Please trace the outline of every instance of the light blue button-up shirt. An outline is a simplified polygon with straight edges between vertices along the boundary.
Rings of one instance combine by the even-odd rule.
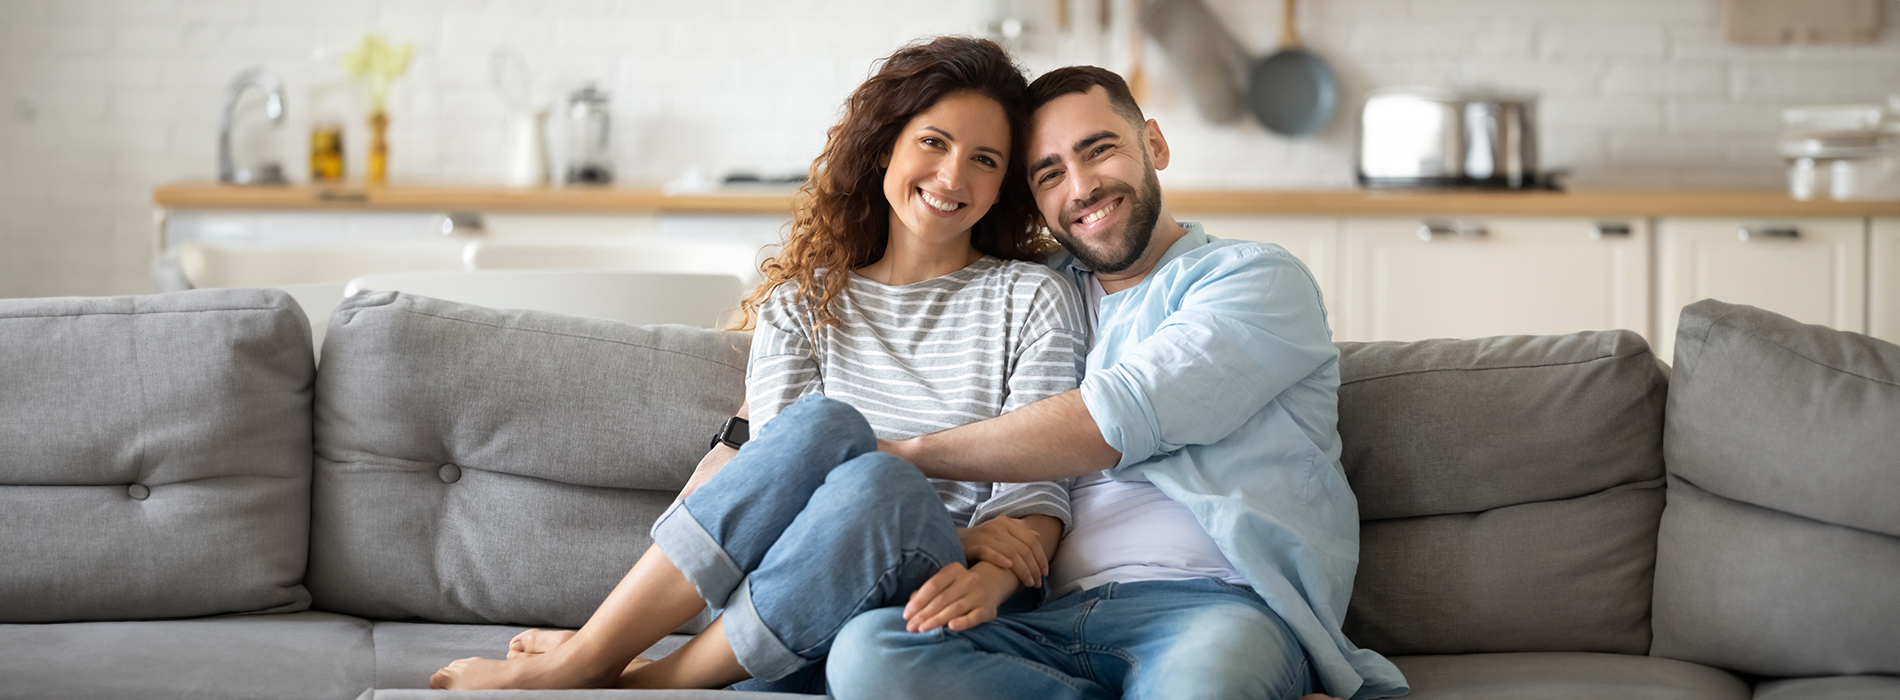
[[[1196,223],[1186,223],[1188,234],[1171,246],[1142,283],[1103,298],[1081,395],[1108,444],[1123,453],[1110,477],[1151,482],[1167,496],[1187,506],[1227,558],[1296,635],[1329,693],[1357,699],[1396,696],[1409,690],[1397,667],[1375,652],[1356,648],[1341,632],[1358,564],[1359,513],[1340,461],[1341,443],[1337,430],[1338,358],[1316,282],[1303,264],[1279,245],[1212,238]],[[1049,262],[1087,289],[1089,271],[1064,252]]]

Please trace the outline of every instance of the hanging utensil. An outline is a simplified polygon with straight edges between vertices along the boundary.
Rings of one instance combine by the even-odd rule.
[[[1283,135],[1297,137],[1317,132],[1329,122],[1337,106],[1338,88],[1335,74],[1323,58],[1302,48],[1295,22],[1295,0],[1283,0],[1283,24],[1278,51],[1251,64],[1247,78],[1247,104],[1255,118],[1267,129]]]
[[[1159,0],[1144,13],[1141,24],[1171,58],[1181,75],[1191,99],[1204,118],[1213,123],[1227,123],[1239,118],[1245,111],[1241,92],[1249,58],[1237,41],[1200,0]]]

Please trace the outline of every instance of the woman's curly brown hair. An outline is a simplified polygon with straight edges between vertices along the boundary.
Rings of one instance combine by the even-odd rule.
[[[829,307],[845,287],[846,275],[829,275],[823,285],[817,283],[819,270],[843,271],[858,269],[882,258],[888,241],[890,205],[883,192],[881,158],[891,151],[905,124],[952,92],[972,91],[998,101],[1008,118],[1012,149],[1021,149],[1027,118],[1027,81],[1004,49],[990,40],[948,36],[903,47],[882,61],[873,74],[847,98],[843,119],[828,131],[825,149],[812,163],[807,180],[795,200],[793,222],[778,254],[761,265],[762,284],[742,301],[742,329],[754,326],[759,306],[782,284],[796,283],[800,299],[819,325],[837,325]],[[1012,260],[1040,260],[1056,248],[1057,243],[1035,225],[1035,205],[1027,184],[1021,156],[1011,155],[997,202],[972,228],[972,247],[985,254]]]

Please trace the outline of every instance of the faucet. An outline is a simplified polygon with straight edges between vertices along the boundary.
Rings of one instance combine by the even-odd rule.
[[[283,84],[278,78],[260,68],[252,68],[239,73],[226,89],[220,125],[218,163],[218,178],[221,183],[246,184],[281,184],[287,182],[282,168],[279,163],[264,163],[253,169],[239,170],[235,168],[232,155],[231,134],[232,118],[239,98],[246,88],[255,86],[267,92],[265,111],[273,124],[282,125],[284,117]]]

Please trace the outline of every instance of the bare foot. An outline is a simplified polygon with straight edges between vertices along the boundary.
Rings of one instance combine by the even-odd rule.
[[[620,669],[612,669],[603,674],[568,663],[564,655],[542,653],[505,661],[477,658],[459,659],[431,676],[431,688],[454,690],[493,689],[563,689],[612,687],[618,678]]]
[[[551,630],[531,629],[514,636],[509,645],[507,659],[514,660],[527,656],[542,654],[551,651],[575,635],[575,631],[567,630]]]

